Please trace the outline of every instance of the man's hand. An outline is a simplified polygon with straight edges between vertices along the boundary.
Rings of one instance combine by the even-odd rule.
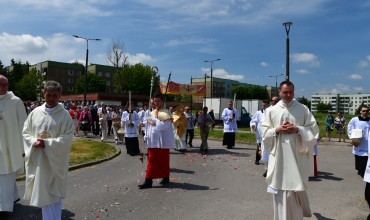
[[[252,129],[254,130],[255,129],[255,125],[252,125]]]
[[[275,129],[275,132],[278,133],[290,134],[297,133],[299,129],[298,127],[288,121],[285,122],[280,126]]]
[[[33,147],[38,148],[45,148],[44,140],[42,139],[37,139],[37,141],[33,143]]]

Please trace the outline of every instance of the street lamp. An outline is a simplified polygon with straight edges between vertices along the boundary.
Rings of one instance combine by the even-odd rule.
[[[85,79],[84,86],[84,106],[88,105],[87,104],[86,96],[87,90],[87,77],[88,67],[87,69],[88,61],[88,41],[91,40],[97,41],[101,41],[101,39],[88,39],[80,36],[74,35],[72,35],[76,38],[78,38],[85,39],[87,43],[86,57],[85,74],[84,81]]]
[[[294,24],[291,22],[286,22],[282,24],[284,25],[282,26],[285,26],[286,34],[287,32],[286,45],[286,81],[289,81],[289,36],[290,26]]]
[[[280,75],[268,76],[271,77],[275,77],[276,79],[276,96],[278,96],[277,87],[277,77],[280,76],[285,75],[283,74],[278,74]]]
[[[213,63],[214,61],[218,61],[222,59],[218,59],[214,60],[207,61],[209,60],[203,61],[205,62],[211,62],[211,98],[213,98],[213,68],[212,70]]]

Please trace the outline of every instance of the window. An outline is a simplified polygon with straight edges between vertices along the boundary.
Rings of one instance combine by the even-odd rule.
[[[114,89],[113,93],[117,93],[116,89]]]
[[[74,73],[73,70],[68,70],[68,74],[71,75],[75,74]]]
[[[110,89],[106,89],[106,93],[110,93]]]
[[[73,91],[73,87],[71,85],[69,88],[68,86],[68,91]]]
[[[101,76],[102,76],[102,72],[98,72],[98,75]]]
[[[106,72],[105,76],[108,77],[110,77],[110,73],[108,72]]]
[[[106,82],[107,85],[110,85],[110,81],[108,79]]]
[[[68,83],[73,83],[73,78],[68,78]]]
[[[78,71],[77,74],[79,77],[81,75],[81,71]]]

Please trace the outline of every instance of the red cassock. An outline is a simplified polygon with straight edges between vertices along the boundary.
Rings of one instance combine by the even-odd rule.
[[[170,161],[170,156],[169,149],[153,148],[148,148],[148,161],[146,174],[146,178],[152,179],[159,178],[164,178],[169,176],[170,174],[170,169],[169,165]]]

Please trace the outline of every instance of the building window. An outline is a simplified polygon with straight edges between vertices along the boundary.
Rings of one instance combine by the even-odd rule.
[[[73,78],[68,78],[68,83],[73,83]]]
[[[101,76],[103,75],[102,72],[98,72],[98,75]]]
[[[73,91],[73,87],[69,86],[71,87],[68,87],[68,91]]]
[[[117,93],[116,89],[114,89],[113,93]]]
[[[106,93],[110,93],[110,89],[106,89]]]
[[[68,74],[71,75],[75,74],[74,73],[73,70],[68,70]]]
[[[78,71],[77,74],[79,77],[81,75],[81,71]]]
[[[110,81],[108,79],[106,82],[107,85],[110,85]]]
[[[110,77],[110,73],[108,72],[107,71],[105,75],[107,76],[105,77]]]

